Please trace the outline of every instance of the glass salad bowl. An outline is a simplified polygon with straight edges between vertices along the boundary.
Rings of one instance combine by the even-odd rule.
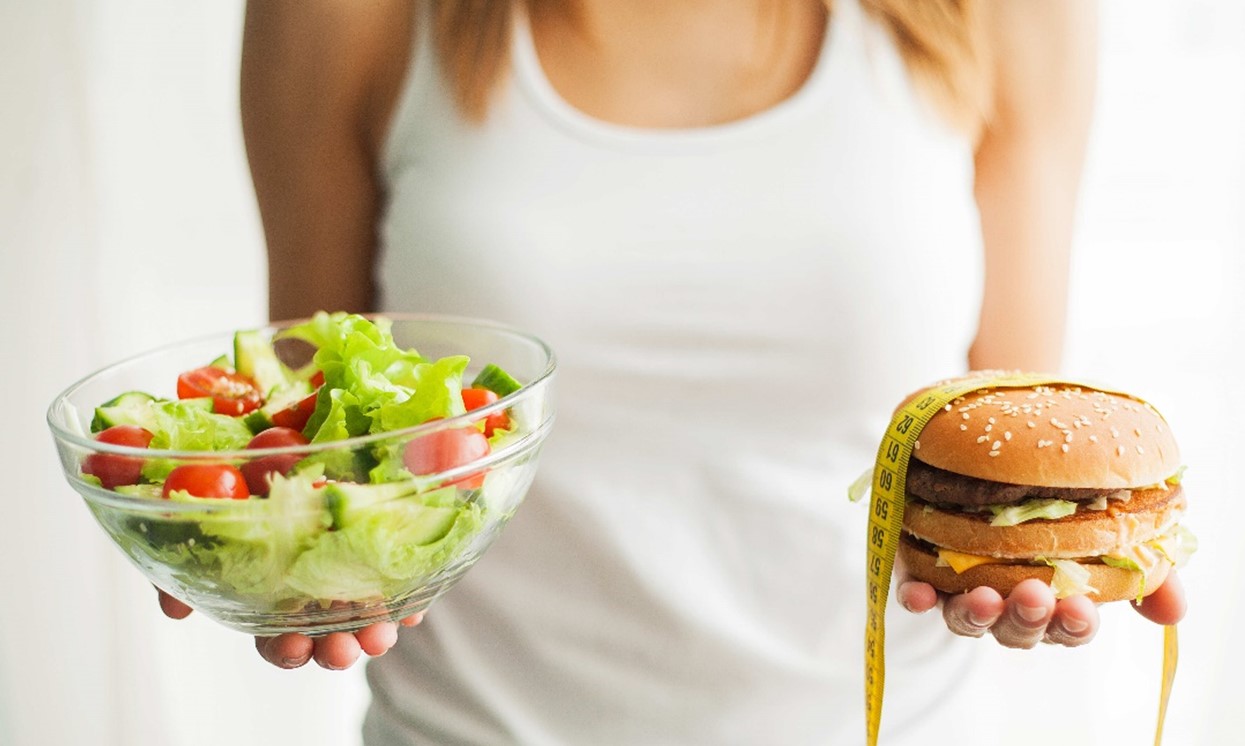
[[[312,320],[176,343],[104,368],[69,387],[51,403],[47,417],[67,479],[113,541],[153,584],[224,625],[255,635],[320,634],[411,616],[452,586],[485,552],[521,503],[533,479],[541,446],[553,423],[554,353],[532,335],[484,321],[393,314],[374,318],[320,313]]]

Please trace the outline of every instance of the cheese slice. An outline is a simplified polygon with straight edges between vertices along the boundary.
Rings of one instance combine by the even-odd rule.
[[[976,555],[941,548],[937,550],[938,556],[937,566],[950,566],[958,575],[973,567],[984,564],[1007,564],[1009,560],[1000,558]]]

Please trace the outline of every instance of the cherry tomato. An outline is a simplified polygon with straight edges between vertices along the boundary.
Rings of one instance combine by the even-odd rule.
[[[245,477],[239,469],[227,464],[195,464],[180,465],[170,472],[163,486],[162,494],[166,499],[173,491],[184,491],[195,497],[206,498],[221,498],[246,499],[250,496]]]
[[[207,366],[183,373],[178,377],[177,386],[178,398],[183,399],[210,397],[214,398],[214,411],[219,414],[238,416],[258,408],[263,402],[263,396],[252,380],[235,372]]]
[[[143,459],[131,456],[107,453],[93,453],[85,459],[82,469],[83,473],[97,476],[105,489],[113,489],[118,486],[135,484],[140,480]],[[109,427],[96,435],[95,439],[99,442],[138,448],[148,448],[153,436],[151,432],[141,427],[126,425]]]
[[[244,464],[240,468],[251,494],[266,496],[270,489],[269,474],[274,473],[287,474],[303,456],[296,453],[276,454],[256,458]],[[246,449],[258,449],[277,448],[308,444],[308,439],[297,430],[286,427],[273,427],[258,434],[247,444]]]
[[[309,381],[313,388],[317,388],[321,386],[325,383],[325,377],[323,371],[317,370],[312,376]]]
[[[305,427],[311,415],[315,411],[318,391],[309,395],[303,399],[272,415],[272,421],[277,427],[287,428],[301,432]]]
[[[469,463],[487,455],[490,449],[487,437],[476,428],[461,428],[432,432],[414,439],[407,444],[404,451],[404,462],[407,469],[414,474],[420,475],[436,473]],[[483,485],[484,473],[479,472],[466,475],[445,484],[459,486],[465,489],[476,489]]]
[[[467,410],[471,411],[488,405],[498,401],[498,395],[489,389],[474,387],[462,389],[462,400]],[[491,438],[495,430],[509,428],[509,416],[503,411],[487,416],[484,421],[484,435]]]

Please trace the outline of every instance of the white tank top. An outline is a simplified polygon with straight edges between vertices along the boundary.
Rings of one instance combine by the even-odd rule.
[[[487,317],[537,333],[556,349],[558,419],[527,500],[488,555],[384,656],[367,664],[374,697],[363,731],[369,744],[843,744],[863,741],[864,538],[867,507],[847,502],[846,487],[869,465],[891,409],[908,391],[963,369],[979,312],[982,252],[969,143],[940,120],[914,90],[890,39],[852,0],[837,0],[818,63],[801,91],[771,109],[738,122],[690,130],[642,130],[595,121],[561,100],[543,74],[525,23],[516,24],[511,75],[482,126],[467,125],[457,116],[427,40],[419,38],[383,158],[387,202],[377,272],[381,308]],[[888,622],[887,744],[923,735],[919,723],[964,673],[968,643],[951,637],[936,614],[918,618],[900,610]]]

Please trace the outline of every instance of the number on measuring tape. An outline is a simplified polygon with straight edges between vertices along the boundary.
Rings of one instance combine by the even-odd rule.
[[[915,422],[915,420],[913,416],[909,414],[905,414],[895,425],[895,430],[900,434],[906,434]]]

